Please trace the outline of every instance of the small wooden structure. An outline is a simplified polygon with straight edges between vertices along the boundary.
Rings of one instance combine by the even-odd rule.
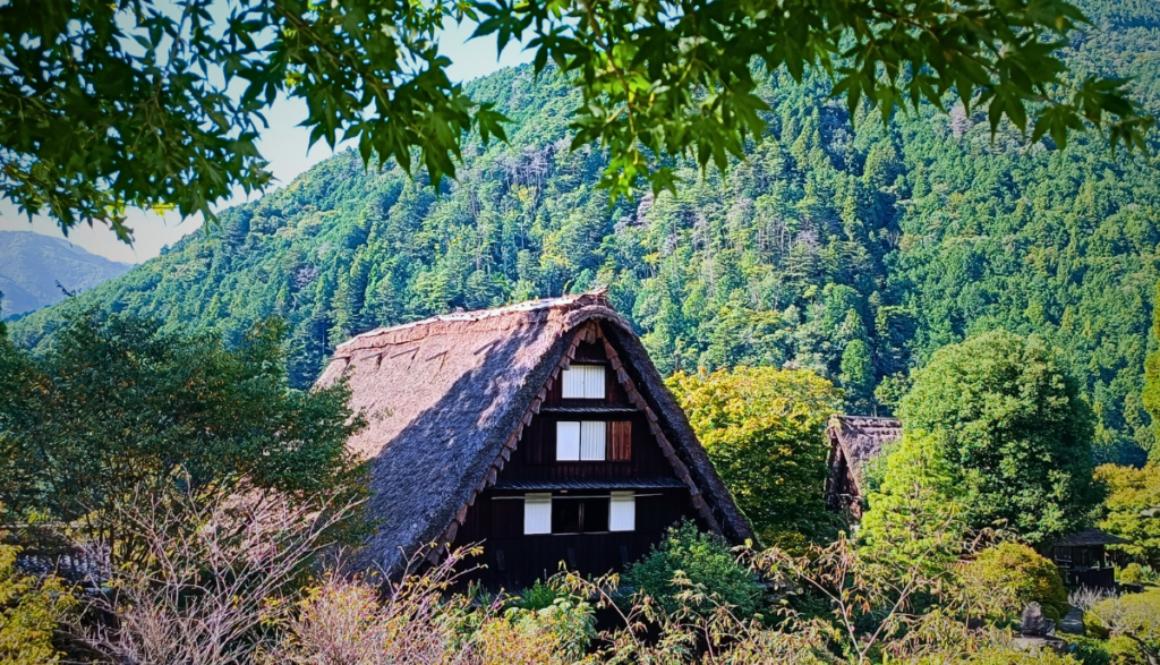
[[[834,415],[830,418],[826,432],[830,444],[829,463],[830,473],[827,480],[825,491],[828,509],[834,512],[845,513],[855,520],[860,519],[865,503],[865,474],[868,464],[880,455],[884,446],[900,438],[902,433],[902,424],[897,418],[841,415]]]
[[[1108,560],[1105,546],[1128,542],[1123,539],[1095,528],[1088,528],[1061,537],[1044,548],[1046,556],[1056,563],[1068,587],[1085,587],[1097,589],[1115,589],[1114,567]]]
[[[362,412],[370,425],[350,439],[349,448],[371,461],[371,512],[382,524],[369,541],[360,565],[398,572],[416,553],[434,562],[451,546],[482,542],[486,568],[475,577],[489,586],[516,588],[558,571],[561,564],[586,575],[618,570],[646,554],[671,524],[686,518],[737,543],[755,537],[628,322],[618,315],[601,292],[530,302],[494,310],[449,315],[362,334],[341,345],[318,383],[326,386],[345,379],[350,383],[352,408]]]

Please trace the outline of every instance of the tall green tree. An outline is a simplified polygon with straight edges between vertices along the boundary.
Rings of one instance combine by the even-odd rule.
[[[1151,417],[1153,437],[1153,445],[1149,452],[1149,456],[1155,461],[1160,461],[1160,446],[1155,445],[1155,441],[1160,440],[1160,299],[1153,299],[1153,316],[1151,334],[1153,342],[1159,346],[1146,356],[1144,368],[1144,384],[1142,392],[1142,403]],[[1156,294],[1160,296],[1160,282],[1156,287]]]
[[[119,540],[119,520],[139,502],[163,501],[171,491],[190,496],[237,487],[274,490],[291,497],[308,498],[315,494],[359,493],[362,465],[346,451],[345,442],[362,424],[346,407],[348,394],[344,386],[306,392],[288,388],[279,324],[257,327],[237,348],[228,351],[216,336],[161,333],[156,323],[141,319],[78,314],[58,333],[48,351],[40,357],[15,348],[7,339],[0,342],[0,501],[15,517],[35,514],[80,528],[83,538],[112,546],[115,559],[141,554]]]
[[[842,386],[847,396],[847,401],[857,412],[864,412],[870,406],[870,402],[873,397],[874,381],[873,364],[870,349],[866,342],[859,337],[849,342],[842,354],[840,364],[840,377]]]
[[[914,384],[898,410],[906,427],[937,435],[939,453],[955,468],[954,483],[961,487],[965,521],[973,528],[994,527],[1011,530],[1034,543],[1079,528],[1103,496],[1102,486],[1093,480],[1092,450],[1093,416],[1075,383],[1055,352],[1036,336],[1022,337],[1003,330],[978,335],[940,349],[914,376]]]
[[[830,382],[809,371],[743,366],[730,370],[695,374],[677,373],[667,381],[677,397],[719,474],[766,544],[802,544],[802,536],[809,538],[824,535],[832,521],[827,515],[821,490],[828,471],[826,463],[829,450],[824,434],[825,423],[841,404],[841,394]]]
[[[1096,477],[1107,485],[1109,491],[1107,497],[1097,510],[1098,527],[1125,539],[1125,543],[1111,546],[1112,549],[1124,553],[1136,562],[1160,569],[1160,467],[1153,462],[1139,468],[1108,464],[1096,468]]]
[[[900,441],[892,445],[874,470],[878,485],[867,497],[869,509],[861,520],[861,528],[858,533],[860,544],[867,546],[876,558],[901,564],[920,556],[928,557],[931,565],[946,565],[961,553],[964,523],[960,489],[956,486],[956,469],[943,457],[937,436],[909,429]]]
[[[723,169],[767,129],[766,105],[756,91],[755,60],[769,72],[783,67],[799,81],[808,68],[827,73],[852,114],[865,105],[887,118],[897,109],[930,101],[941,108],[953,91],[967,109],[985,109],[993,130],[1005,118],[1035,141],[1049,134],[1058,146],[1087,122],[1106,130],[1113,143],[1142,148],[1153,117],[1131,100],[1122,79],[1071,75],[1057,52],[1085,16],[1065,0],[1016,3],[986,0],[896,2],[801,0],[777,9],[743,0],[594,3],[577,0],[542,2],[351,0],[321,3],[304,0],[117,0],[16,0],[0,10],[0,194],[29,213],[50,213],[65,230],[81,222],[105,221],[126,240],[125,206],[175,206],[182,214],[205,213],[238,186],[253,191],[271,179],[256,143],[265,112],[281,94],[304,100],[312,141],[354,139],[363,162],[394,160],[407,169],[420,162],[434,184],[455,173],[465,133],[504,137],[503,118],[490,104],[476,102],[446,76],[452,61],[439,51],[437,33],[445,21],[470,22],[478,35],[495,35],[500,48],[523,39],[534,52],[537,73],[552,63],[584,99],[573,111],[574,148],[597,142],[611,154],[601,184],[621,196],[645,176],[657,187],[674,186],[677,174],[670,161],[652,156],[686,156]]]

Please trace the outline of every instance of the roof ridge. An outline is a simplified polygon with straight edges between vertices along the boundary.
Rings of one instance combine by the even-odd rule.
[[[575,305],[583,306],[596,305],[609,306],[606,296],[606,288],[592,291],[556,297],[525,301],[501,307],[438,315],[415,321],[378,328],[350,337],[335,348],[335,355],[352,348],[362,342],[373,338],[443,323],[472,323],[508,315],[568,308]],[[406,339],[401,341],[392,343],[406,343]]]

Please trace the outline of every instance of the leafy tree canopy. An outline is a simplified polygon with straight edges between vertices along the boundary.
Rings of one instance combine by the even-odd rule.
[[[1092,480],[1091,438],[1093,430],[1091,410],[1080,396],[1078,387],[1052,350],[1037,336],[1025,338],[1002,330],[978,335],[939,350],[914,376],[914,385],[901,404],[900,413],[907,427],[937,434],[940,454],[956,469],[954,482],[962,487],[966,521],[973,528],[997,527],[1011,529],[1032,543],[1078,528],[1101,499],[1101,486]]]
[[[867,546],[876,557],[889,561],[904,562],[926,554],[934,565],[945,565],[959,555],[963,539],[962,508],[955,483],[955,470],[940,453],[937,437],[909,428],[901,440],[891,445],[886,454],[872,469],[877,478],[876,487],[867,497],[869,509],[861,520],[861,528],[858,533],[860,544]]]
[[[318,3],[301,0],[180,0],[170,5],[152,1],[18,0],[0,8],[0,193],[29,213],[50,213],[65,230],[80,222],[106,221],[126,240],[125,206],[174,206],[183,214],[206,213],[234,187],[261,189],[271,178],[255,145],[265,110],[282,94],[305,100],[312,140],[354,139],[364,162],[393,159],[407,169],[420,162],[435,182],[455,174],[462,139],[469,130],[504,138],[503,117],[489,104],[476,103],[445,75],[451,60],[440,53],[434,35],[446,18],[478,23],[477,35],[495,35],[500,46],[523,39],[534,52],[537,73],[552,63],[582,92],[583,102],[572,110],[573,147],[597,142],[611,153],[601,184],[621,196],[643,176],[656,188],[674,186],[677,170],[660,156],[686,156],[722,168],[767,128],[753,63],[772,71],[784,68],[799,81],[807,68],[827,72],[852,114],[864,104],[888,118],[897,107],[915,107],[924,100],[941,107],[954,94],[966,108],[985,108],[993,132],[1004,118],[1036,140],[1049,134],[1058,145],[1089,123],[1106,130],[1112,143],[1142,148],[1153,118],[1130,98],[1122,79],[1071,75],[1056,51],[1085,16],[1065,0],[1018,3],[985,0],[900,2],[893,0],[801,0],[779,5],[732,0],[599,3],[571,0],[538,3],[366,0]]]
[[[6,480],[0,487],[0,502],[17,516],[37,514],[81,526],[86,537],[117,546],[119,512],[139,499],[155,503],[173,490],[191,496],[235,482],[299,497],[349,488],[355,493],[362,468],[346,451],[345,442],[362,423],[346,409],[347,390],[343,386],[308,392],[288,389],[280,343],[281,329],[275,323],[256,329],[236,350],[227,350],[210,334],[187,336],[159,332],[157,324],[140,319],[86,315],[75,317],[41,358],[19,350],[5,339],[0,345],[0,472]]]
[[[1096,478],[1107,485],[1109,494],[1097,511],[1100,528],[1128,540],[1127,544],[1115,545],[1110,547],[1125,553],[1139,563],[1145,563],[1154,568],[1160,568],[1160,467],[1153,462],[1140,469],[1110,464],[1100,466],[1096,470]]]
[[[828,381],[809,371],[743,367],[706,374],[675,373],[668,381],[721,477],[766,544],[794,544],[794,534],[817,536],[829,521],[820,491],[827,474],[828,447],[824,435],[825,422],[841,403],[841,393]]]
[[[1141,463],[1152,443],[1152,420],[1140,402],[1154,287],[1160,277],[1160,170],[1139,154],[1112,152],[1093,135],[1078,136],[1062,151],[1046,140],[1028,148],[1008,123],[992,139],[984,112],[954,105],[947,116],[928,105],[911,116],[853,126],[822,72],[809,71],[797,85],[786,71],[767,72],[758,93],[771,108],[767,137],[724,175],[711,168],[702,180],[693,160],[676,161],[686,186],[654,196],[642,188],[635,199],[610,203],[608,191],[596,188],[610,157],[598,149],[571,150],[570,112],[584,101],[562,76],[534,77],[531,65],[496,72],[465,86],[466,93],[511,117],[510,145],[486,145],[469,135],[455,181],[445,181],[438,191],[394,165],[368,172],[355,151],[343,151],[273,193],[221,213],[220,226],[185,238],[142,266],[77,296],[81,305],[161,320],[166,331],[215,330],[228,345],[242,340],[251,326],[273,315],[287,322],[292,385],[311,386],[336,344],[356,333],[464,308],[469,310],[606,286],[618,310],[631,319],[661,372],[766,365],[811,369],[845,388],[849,412],[882,412],[907,390],[906,373],[940,347],[994,328],[1039,335],[1058,349],[1099,417],[1096,445],[1100,462]],[[1152,0],[1095,0],[1081,6],[1098,23],[1082,28],[1063,52],[1072,71],[1127,76],[1153,112],[1160,112],[1160,58],[1124,58],[1124,53],[1148,53],[1160,40],[1160,5]],[[45,343],[71,305],[37,311],[8,324],[15,344],[31,347]],[[869,345],[874,405],[849,390],[866,366],[857,339]]]

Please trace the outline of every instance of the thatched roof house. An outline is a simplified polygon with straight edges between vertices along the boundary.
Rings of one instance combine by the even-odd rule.
[[[350,448],[371,461],[373,493],[369,509],[383,524],[369,542],[364,563],[397,571],[416,550],[432,545],[427,557],[434,559],[449,544],[483,541],[489,568],[499,572],[525,572],[529,568],[554,567],[560,559],[590,568],[641,556],[657,538],[675,505],[702,524],[736,541],[754,537],[750,525],[734,504],[679,407],[631,328],[600,292],[524,303],[499,309],[448,315],[364,333],[340,345],[318,383],[325,386],[346,378],[352,391],[351,407],[365,414],[370,425],[350,440]]]
[[[827,507],[836,512],[849,512],[854,519],[860,518],[865,496],[865,476],[868,464],[879,456],[885,446],[902,437],[902,422],[896,418],[842,415],[835,415],[830,418],[826,432],[830,445],[829,463],[830,473],[826,486]]]

